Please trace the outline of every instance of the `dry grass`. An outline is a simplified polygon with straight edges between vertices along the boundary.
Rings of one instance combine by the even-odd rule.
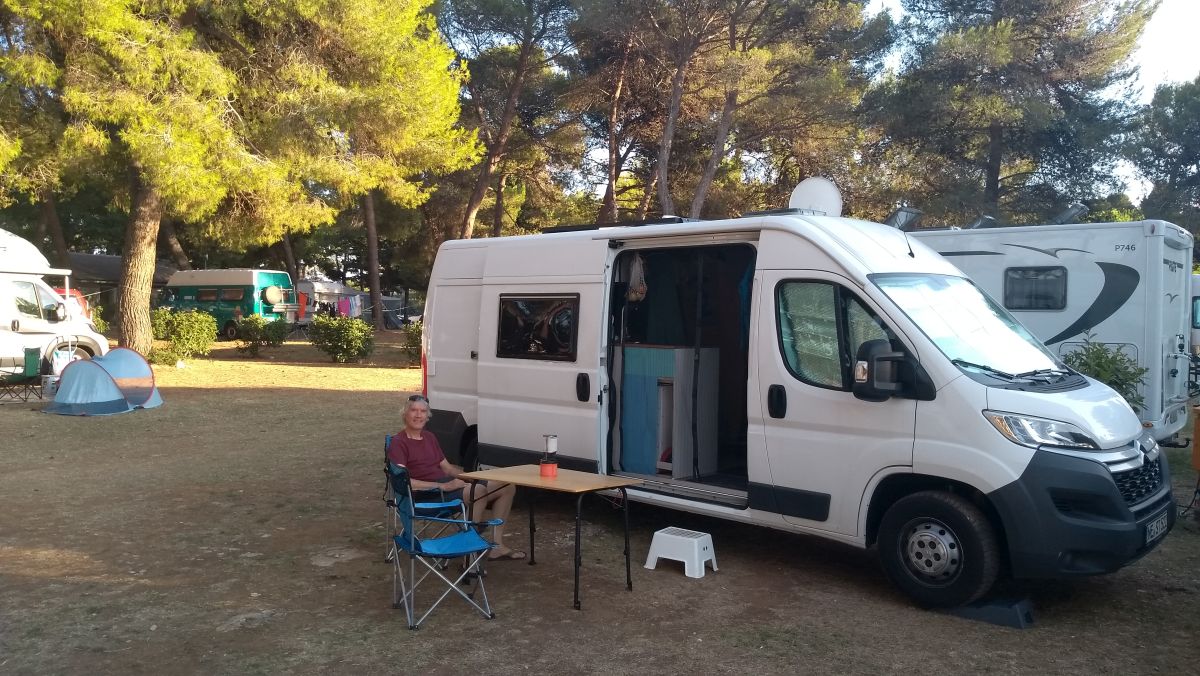
[[[1022,632],[915,609],[888,587],[871,555],[812,539],[634,505],[634,593],[624,591],[618,514],[597,499],[586,510],[582,613],[571,610],[571,503],[546,496],[539,501],[538,565],[494,564],[487,580],[499,619],[485,622],[451,599],[420,632],[410,632],[390,605],[391,569],[382,562],[381,435],[396,428],[401,395],[419,388],[419,370],[404,367],[394,340],[386,337],[373,364],[335,367],[306,345],[294,344],[256,361],[236,356],[228,345],[182,369],[156,368],[164,407],[111,418],[67,418],[40,414],[34,403],[0,407],[0,673],[346,673],[373,670],[432,673],[964,673],[1182,673],[1194,670],[1200,626],[1200,527],[1185,518],[1159,549],[1137,564],[1112,576],[1022,587],[1036,603],[1037,626]],[[648,572],[641,565],[653,531],[670,524],[712,532],[721,570],[694,581],[668,563]],[[1188,495],[1193,480],[1176,451],[1179,497]],[[518,545],[526,536],[524,504],[511,520]]]

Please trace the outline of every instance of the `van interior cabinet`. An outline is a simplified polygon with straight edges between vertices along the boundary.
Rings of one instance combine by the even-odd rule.
[[[622,379],[620,466],[625,471],[643,474],[669,473],[674,479],[692,479],[717,472],[717,398],[720,351],[716,348],[629,346],[618,357]],[[696,406],[693,410],[693,382],[696,383]],[[696,424],[696,442],[693,446],[693,420]],[[699,353],[698,369],[694,361]]]

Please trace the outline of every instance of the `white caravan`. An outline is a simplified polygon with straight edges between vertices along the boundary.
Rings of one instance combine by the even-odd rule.
[[[1165,456],[1129,407],[1112,389],[1073,372],[946,260],[900,231],[878,224],[789,210],[737,219],[621,227],[567,228],[548,234],[445,242],[437,253],[428,292],[423,339],[424,387],[434,412],[430,425],[452,461],[500,466],[536,462],[543,450],[543,434],[557,434],[559,464],[578,470],[642,478],[645,483],[628,491],[633,500],[759,525],[814,535],[864,548],[877,545],[889,579],[923,606],[955,606],[985,595],[1002,568],[1023,579],[1113,572],[1154,548],[1176,520]]]
[[[959,230],[940,230],[910,233],[951,261],[1061,357],[1079,348],[1086,334],[1092,334],[1092,340],[1122,351],[1147,370],[1140,392],[1145,404],[1139,416],[1160,442],[1175,436],[1188,423],[1190,310],[1189,305],[1193,237],[1187,230],[1164,221],[1150,221],[1122,223],[1046,225]]]
[[[98,333],[90,322],[81,315],[68,312],[65,300],[41,279],[45,275],[63,276],[67,280],[71,270],[52,268],[46,259],[32,243],[0,228],[0,332],[6,333],[10,339],[6,343],[40,350],[45,366],[54,350],[72,350],[77,357],[101,356],[108,352],[108,340]],[[4,354],[6,365],[17,355]],[[12,367],[7,367],[3,370],[11,371]]]

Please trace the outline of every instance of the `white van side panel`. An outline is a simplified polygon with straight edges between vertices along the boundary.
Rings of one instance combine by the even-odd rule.
[[[476,424],[478,418],[477,405],[477,355],[479,348],[479,328],[476,320],[480,303],[481,279],[487,248],[473,242],[457,241],[444,244],[436,258],[427,295],[423,327],[428,393],[439,409],[461,412],[467,426]]]

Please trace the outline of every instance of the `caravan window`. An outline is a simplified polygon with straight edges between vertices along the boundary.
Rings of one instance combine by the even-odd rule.
[[[497,349],[497,357],[565,361],[575,361],[578,326],[579,295],[501,296]]]
[[[1065,267],[1032,267],[1006,268],[1004,275],[1004,306],[1010,310],[1062,310],[1066,308],[1067,286],[1067,272]]]
[[[197,301],[216,301],[218,297],[218,293],[216,289],[200,289],[197,293]]]
[[[245,294],[245,290],[241,288],[235,288],[231,289],[222,289],[220,293],[220,300],[225,301],[239,301],[243,300]]]

